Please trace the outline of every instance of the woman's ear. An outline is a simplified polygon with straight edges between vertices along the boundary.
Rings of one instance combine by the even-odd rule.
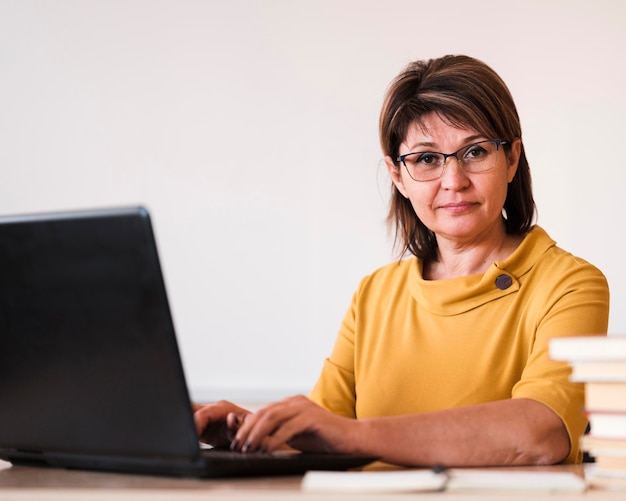
[[[508,183],[512,182],[517,170],[519,164],[519,160],[521,155],[521,139],[518,138],[512,141],[510,151],[505,152],[507,156],[508,170]]]
[[[390,156],[385,156],[385,162],[387,169],[394,184],[400,193],[406,198],[408,198],[404,185],[401,172],[401,167],[399,164],[395,164]]]

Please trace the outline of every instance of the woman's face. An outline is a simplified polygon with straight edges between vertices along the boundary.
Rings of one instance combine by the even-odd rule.
[[[397,167],[390,157],[386,158],[387,167],[394,183],[402,195],[409,199],[417,215],[424,225],[436,234],[438,239],[444,238],[461,244],[475,242],[504,232],[501,218],[508,187],[516,172],[521,149],[521,140],[516,139],[507,153],[502,146],[497,151],[495,168],[483,172],[467,173],[454,157],[448,157],[442,177],[429,181],[414,181],[401,162]],[[424,116],[421,124],[415,123],[410,126],[406,137],[399,150],[400,155],[415,152],[435,152],[452,153],[465,146],[483,140],[503,138],[484,137],[472,129],[456,128],[440,118],[435,112]]]

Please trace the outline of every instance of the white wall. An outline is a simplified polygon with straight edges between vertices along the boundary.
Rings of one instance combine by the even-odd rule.
[[[370,0],[0,0],[0,214],[145,203],[152,213],[188,378],[194,397],[263,400],[309,390],[331,348],[342,316],[361,277],[394,257],[384,224],[388,187],[377,139],[377,117],[386,85],[409,60],[462,52],[483,59],[503,76],[517,101],[534,179],[540,222],[561,246],[593,262],[605,272],[612,288],[611,332],[626,332],[626,272],[621,264],[626,200],[626,158],[623,147],[626,134],[626,4],[620,0],[484,0],[468,1]]]

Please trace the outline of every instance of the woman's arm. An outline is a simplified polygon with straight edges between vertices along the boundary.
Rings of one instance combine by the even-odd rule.
[[[559,417],[543,404],[529,399],[512,399],[427,413],[356,420],[339,416],[323,409],[304,397],[298,395],[270,405],[246,419],[237,432],[233,445],[236,449],[247,451],[262,449],[272,451],[286,444],[304,451],[322,451],[375,456],[386,462],[406,466],[444,465],[449,466],[529,465],[555,464],[567,456],[570,446],[568,436]]]
[[[531,399],[509,399],[477,405],[415,415],[363,420],[359,424],[363,441],[358,444],[358,452],[375,453],[367,450],[375,446],[376,454],[391,463],[412,466],[441,464],[447,466],[537,465],[542,465],[558,463],[567,457],[570,447],[568,435],[559,417],[545,405]]]

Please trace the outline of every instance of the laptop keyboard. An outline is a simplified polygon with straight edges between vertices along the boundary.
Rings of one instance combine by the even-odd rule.
[[[274,458],[278,457],[283,458],[290,457],[296,454],[300,454],[296,451],[281,450],[270,453],[260,451],[250,452],[242,452],[225,449],[207,448],[201,448],[201,455],[203,457],[216,459],[245,460],[267,458]]]

